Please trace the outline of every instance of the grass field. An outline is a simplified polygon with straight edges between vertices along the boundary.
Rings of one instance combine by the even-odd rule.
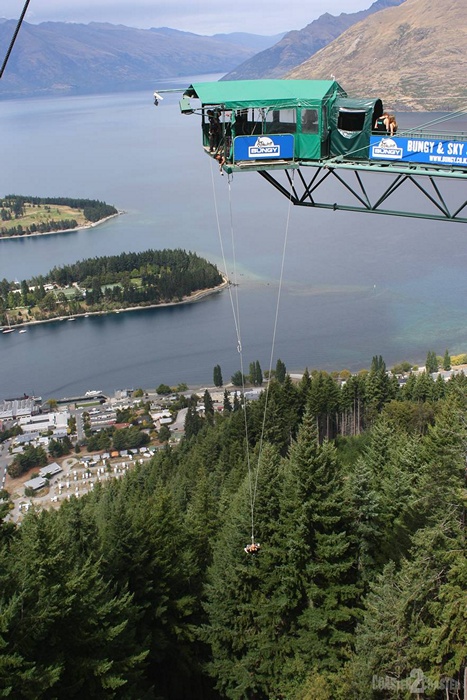
[[[45,223],[52,220],[56,221],[73,219],[77,220],[78,227],[87,223],[82,210],[60,205],[34,205],[27,203],[24,206],[25,214],[18,218],[14,218],[9,221],[0,221],[0,229],[6,229],[6,233],[20,224],[25,230],[33,224]]]

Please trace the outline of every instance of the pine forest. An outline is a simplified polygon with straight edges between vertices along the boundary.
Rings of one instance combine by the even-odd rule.
[[[188,410],[185,437],[178,446],[165,446],[150,461],[80,499],[72,498],[56,510],[27,513],[19,527],[3,520],[0,529],[0,697],[28,699],[231,700],[375,700],[420,698],[465,699],[467,619],[467,569],[465,532],[467,423],[467,379],[461,372],[446,382],[422,373],[401,386],[387,373],[383,358],[374,358],[371,369],[341,382],[323,372],[306,373],[297,384],[284,372],[271,379],[258,400],[244,402],[225,393],[224,412],[216,414],[208,403],[204,415]],[[253,541],[260,546],[254,553],[246,547]]]

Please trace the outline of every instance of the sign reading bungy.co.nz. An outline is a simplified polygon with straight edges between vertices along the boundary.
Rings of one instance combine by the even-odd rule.
[[[467,166],[467,142],[454,141],[431,138],[422,138],[379,136],[372,135],[370,139],[370,160],[384,160],[445,165],[452,166]]]

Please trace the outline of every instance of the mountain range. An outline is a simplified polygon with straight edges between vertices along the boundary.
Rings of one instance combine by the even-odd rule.
[[[79,94],[154,89],[158,80],[207,73],[225,73],[256,53],[277,42],[283,35],[267,37],[243,33],[221,34],[213,36],[203,36],[167,28],[140,29],[105,23],[84,24],[56,22],[47,22],[36,25],[23,23],[0,86],[0,98]],[[16,27],[16,21],[0,19],[0,52],[4,55]]]
[[[304,79],[329,78],[332,74],[350,95],[377,95],[393,108],[407,110],[432,110],[453,111],[464,108],[467,102],[467,89],[465,85],[465,75],[467,36],[467,11],[466,0],[445,0],[441,3],[430,0],[407,0],[400,6],[385,9],[352,26],[338,38],[288,74],[287,78]]]
[[[342,13],[338,16],[334,16],[326,12],[303,29],[289,32],[277,43],[248,59],[222,78],[226,80],[281,78],[294,68],[311,57],[315,53],[332,42],[351,26],[371,15],[386,8],[402,4],[405,0],[376,0],[367,10],[351,13]]]
[[[336,16],[326,13],[300,30],[268,37],[244,33],[223,34],[204,36],[163,27],[145,30],[105,23],[79,24],[47,21],[38,25],[23,23],[0,86],[0,98],[116,92],[157,89],[163,80],[166,86],[176,86],[179,77],[218,73],[229,79],[287,78],[292,79],[328,79],[334,76],[350,96],[378,96],[394,109],[451,111],[463,107],[467,98],[467,90],[464,86],[467,37],[467,19],[466,0],[445,0],[442,4],[427,0],[376,0],[367,10]],[[0,55],[5,54],[17,22],[0,19]]]

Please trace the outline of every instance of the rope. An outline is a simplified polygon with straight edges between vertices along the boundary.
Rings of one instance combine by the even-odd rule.
[[[236,259],[234,227],[233,220],[231,177],[230,174],[227,179],[229,196],[229,213],[233,263],[233,284],[235,292],[235,301],[232,292],[232,285],[229,285],[229,293],[236,334],[237,345],[240,361],[240,368],[242,380],[242,397],[243,403],[245,390],[243,352],[240,327],[240,314],[238,288],[238,281]],[[253,485],[247,420],[246,411],[243,409],[245,430],[246,450],[250,503],[251,540],[254,544],[254,502]],[[214,182],[213,167],[213,162],[211,162],[211,176],[216,218],[221,251],[226,278],[228,278],[226,261],[219,218],[216,193]]]
[[[248,480],[250,500],[250,513],[251,541],[253,545],[255,541],[254,516],[254,505],[255,495],[253,487],[252,470],[249,443],[249,438],[247,417],[247,413],[245,409],[245,380],[243,350],[240,331],[240,311],[238,290],[239,288],[237,275],[234,228],[233,219],[231,176],[229,174],[228,181],[229,203],[229,208],[230,230],[232,249],[234,273],[235,295],[235,303],[234,315],[237,334],[237,350],[239,354],[240,362],[240,369],[242,381],[242,401],[246,447],[246,454],[248,473]]]
[[[224,270],[224,275],[227,280],[229,279],[221,231],[217,201],[216,192],[214,182],[214,164],[211,160],[211,177],[214,203],[216,220]],[[228,289],[234,321],[237,341],[237,349],[241,349],[241,340],[240,329],[238,319],[238,311],[236,312],[232,292],[232,285],[229,284]],[[236,270],[235,251],[234,252],[234,285],[236,290],[239,286],[236,286],[237,276]],[[237,311],[238,309],[238,299],[237,301]],[[229,183],[229,192],[230,190],[230,181]]]
[[[268,381],[265,393],[265,401],[259,445],[257,465],[253,470],[250,454],[247,415],[244,402],[245,386],[244,362],[240,328],[240,312],[238,288],[235,243],[234,219],[233,217],[231,177],[229,175],[228,179],[230,234],[233,254],[233,280],[235,292],[235,302],[233,296],[231,286],[229,286],[230,301],[234,320],[237,342],[237,349],[240,359],[240,368],[242,380],[242,393],[247,465],[248,471],[248,484],[250,504],[250,515],[251,543],[255,545],[255,505],[258,486],[259,472],[263,448],[270,388],[270,382]],[[269,377],[271,377],[277,330],[279,312],[283,283],[284,270],[292,203],[293,198],[289,197],[289,201],[282,254],[279,282],[274,320],[269,367]],[[213,164],[211,164],[211,176],[217,225],[223,263],[227,275],[227,267],[220,225],[213,171]],[[290,189],[293,190],[294,178],[294,172],[290,181]]]
[[[18,34],[20,30],[22,23],[30,2],[30,0],[26,0],[23,10],[17,24],[16,28],[9,46],[4,60],[2,65],[0,69],[0,80],[2,77],[6,67],[16,40]]]
[[[286,252],[287,248],[292,200],[291,196],[294,184],[294,179],[295,171],[292,169],[292,176],[290,179],[290,192],[285,231],[282,253],[281,265],[277,297],[270,358],[269,365],[269,377],[265,394],[265,401],[260,439],[259,444],[258,457],[252,501],[252,520],[254,515],[254,506],[256,498],[257,489],[259,474],[259,470],[263,447],[269,397],[270,389],[270,383],[277,331],[278,319],[282,291]]]
[[[403,133],[411,133],[427,127],[443,123],[459,117],[465,116],[467,113],[467,107],[465,109],[450,113],[439,117],[413,128],[404,131]]]

